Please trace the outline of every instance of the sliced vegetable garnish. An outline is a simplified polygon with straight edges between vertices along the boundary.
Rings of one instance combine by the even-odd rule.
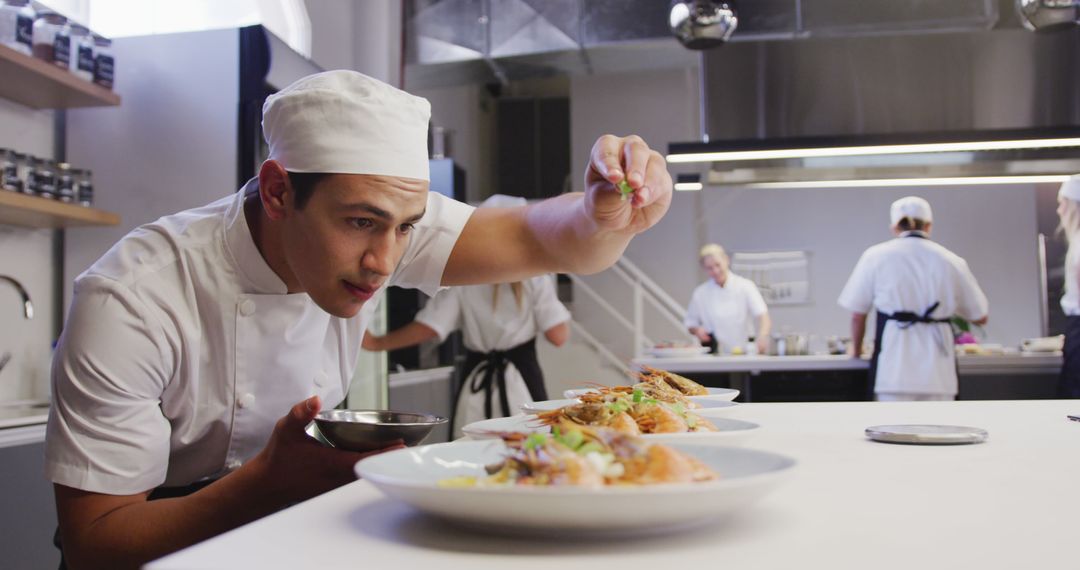
[[[628,200],[629,195],[633,193],[634,189],[630,186],[625,178],[617,183],[616,184],[616,189],[620,192],[622,201]]]
[[[531,433],[525,441],[525,448],[528,450],[534,450],[545,445],[547,441],[547,435],[540,433]]]
[[[634,389],[632,397],[634,403],[640,403],[644,397],[644,392],[639,389]]]

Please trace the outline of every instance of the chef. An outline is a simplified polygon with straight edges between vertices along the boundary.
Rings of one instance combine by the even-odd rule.
[[[383,336],[366,334],[363,346],[369,350],[393,350],[438,338],[442,342],[454,330],[461,329],[466,352],[461,385],[456,387],[455,404],[451,430],[455,437],[460,437],[462,427],[474,421],[516,414],[523,403],[548,399],[543,375],[536,351],[536,339],[541,333],[552,345],[561,346],[568,340],[570,313],[557,297],[553,275],[540,275],[527,280],[506,284],[452,287],[435,295],[416,316],[414,321]],[[526,199],[496,194],[484,201],[480,208],[522,206]]]
[[[878,400],[953,400],[958,392],[954,339],[950,320],[955,314],[979,325],[986,324],[988,316],[988,303],[965,260],[930,239],[933,218],[930,204],[920,197],[910,196],[894,201],[890,209],[890,220],[895,239],[870,247],[861,256],[837,302],[853,314],[851,324],[854,357],[860,356],[868,312],[876,308],[876,324],[873,355],[870,367],[870,385]]]
[[[1058,386],[1058,398],[1080,398],[1080,175],[1074,175],[1065,181],[1059,189],[1057,213],[1060,221],[1060,231],[1066,238],[1068,245],[1064,267],[1064,293],[1060,301],[1060,305],[1066,317],[1066,326],[1063,350],[1063,363]]]
[[[53,362],[54,405],[47,430],[46,473],[54,484],[64,557],[72,567],[133,567],[353,480],[352,467],[364,454],[322,448],[303,432],[320,408],[341,403],[353,373],[362,337],[376,307],[367,301],[390,283],[435,293],[440,286],[513,281],[556,271],[592,273],[613,264],[633,236],[656,223],[670,206],[671,182],[663,158],[637,137],[602,136],[593,146],[583,194],[569,194],[524,207],[479,210],[429,192],[426,135],[430,111],[428,102],[353,71],[335,71],[308,76],[266,99],[262,123],[270,154],[255,177],[236,193],[202,207],[168,216],[133,230],[76,280],[70,313]],[[636,191],[624,202],[614,184],[624,180]]]
[[[730,260],[724,249],[718,244],[709,244],[700,249],[699,257],[700,265],[710,278],[693,291],[684,322],[690,333],[696,336],[703,344],[712,345],[714,352],[731,352],[736,346],[741,350],[750,336],[754,336],[753,321],[757,323],[756,346],[760,354],[767,351],[771,323],[766,304],[757,287],[752,281],[735,274],[729,270]]]

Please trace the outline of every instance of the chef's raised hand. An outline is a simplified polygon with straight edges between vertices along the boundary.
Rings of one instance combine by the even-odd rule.
[[[599,226],[606,230],[623,231],[635,234],[647,229],[659,221],[669,208],[672,196],[672,180],[663,157],[649,147],[641,137],[634,135],[623,137],[604,135],[599,138],[592,148],[589,165],[585,176],[586,198],[585,202],[586,210]],[[624,180],[632,192],[625,194],[618,187]]]
[[[360,453],[325,447],[306,434],[306,427],[320,410],[321,402],[316,395],[293,406],[289,413],[278,421],[267,445],[252,462],[258,462],[269,487],[279,494],[279,498],[286,498],[291,502],[303,500],[330,490],[355,480],[353,468],[356,462],[365,457],[404,447],[402,442],[376,451]]]

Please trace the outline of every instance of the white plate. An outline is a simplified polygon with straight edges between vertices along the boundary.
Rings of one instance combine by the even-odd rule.
[[[778,454],[739,448],[682,444],[673,446],[701,460],[721,475],[721,480],[701,483],[591,489],[576,487],[528,487],[444,488],[437,485],[438,481],[457,476],[483,476],[485,465],[499,462],[506,452],[503,443],[494,441],[460,441],[398,450],[366,458],[356,465],[356,473],[386,494],[423,512],[469,526],[501,533],[619,535],[665,532],[724,517],[751,504],[771,490],[790,472],[795,463],[793,459]],[[627,512],[628,505],[632,506],[632,516],[618,516]]]
[[[700,396],[690,396],[689,399],[693,401],[704,400],[709,399],[709,400],[732,401],[739,395],[740,391],[736,389],[722,388],[706,388],[708,395]],[[578,398],[587,393],[595,392],[596,388],[581,388],[566,390],[563,393],[563,397],[571,399]]]
[[[720,431],[665,434],[645,434],[641,436],[649,442],[666,444],[689,443],[707,445],[740,445],[755,434],[760,424],[725,418],[708,418]],[[534,415],[519,415],[509,417],[489,419],[470,423],[462,428],[463,433],[472,439],[478,440],[489,439],[498,439],[498,432],[509,432],[532,433],[536,432],[547,433],[551,431],[549,426],[542,425]]]
[[[701,346],[696,347],[674,347],[662,348],[656,347],[648,349],[648,353],[657,358],[672,358],[696,356],[706,354],[710,351],[709,347]]]
[[[699,407],[692,410],[695,414],[704,417],[715,417],[719,415],[723,415],[735,410],[740,405],[736,402],[716,399],[709,399],[712,397],[698,397],[694,401]],[[534,414],[558,409],[570,405],[580,402],[576,399],[559,399],[525,403],[520,406],[521,411],[527,414]]]

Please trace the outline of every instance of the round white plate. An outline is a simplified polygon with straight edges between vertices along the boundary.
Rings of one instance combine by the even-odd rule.
[[[696,397],[695,402],[699,407],[692,410],[695,414],[704,417],[715,417],[719,415],[724,415],[734,410],[740,405],[736,402],[716,399],[708,399],[711,397]],[[521,411],[527,414],[534,414],[558,409],[570,405],[580,402],[576,399],[560,399],[558,400],[549,400],[525,403],[520,406]]]
[[[774,488],[791,470],[796,461],[788,457],[761,451],[730,447],[681,444],[673,446],[701,460],[721,475],[720,480],[710,482],[593,489],[576,487],[524,487],[447,488],[436,485],[438,481],[457,476],[484,476],[484,466],[499,462],[505,454],[503,443],[496,441],[460,441],[398,450],[366,458],[355,466],[356,473],[392,498],[406,503],[423,512],[466,525],[500,533],[619,535],[664,532],[724,517],[749,505]],[[628,505],[641,516],[618,516],[627,512]]]
[[[740,391],[736,389],[724,388],[714,388],[710,387],[706,389],[709,395],[699,396],[690,396],[689,399],[693,401],[703,400],[707,399],[725,401],[732,401],[739,395]],[[580,388],[576,389],[565,390],[563,393],[564,398],[571,399],[578,398],[586,393],[595,392],[596,388]]]
[[[865,429],[865,433],[869,438],[879,442],[930,445],[941,445],[979,443],[986,441],[988,437],[988,432],[982,428],[962,426],[940,425],[908,424],[910,425],[888,425],[872,426]]]
[[[648,349],[648,353],[657,358],[668,358],[689,357],[707,354],[710,349],[704,346],[696,347],[676,347],[662,348],[656,347]]]
[[[707,418],[720,430],[716,432],[704,432],[661,434],[645,434],[641,436],[651,443],[676,444],[681,443],[689,443],[707,445],[740,445],[757,433],[760,424],[727,418]],[[464,434],[473,440],[497,439],[500,432],[541,433],[549,433],[552,428],[541,424],[534,415],[518,415],[509,417],[488,419],[471,423],[461,428]]]

